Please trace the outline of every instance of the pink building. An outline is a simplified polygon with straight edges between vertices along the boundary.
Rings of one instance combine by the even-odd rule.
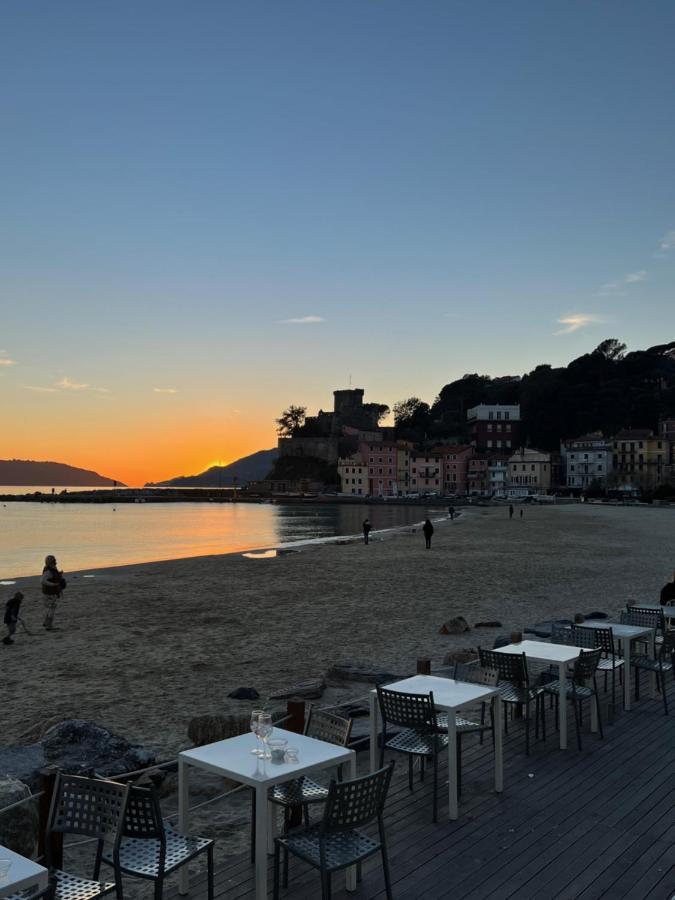
[[[443,489],[443,456],[435,455],[430,451],[427,453],[411,454],[409,461],[410,474],[409,479],[409,492],[414,493],[441,493]]]
[[[361,456],[368,468],[368,491],[371,496],[397,496],[399,492],[398,477],[397,471],[398,467],[398,448],[396,442],[382,441],[374,443],[364,443],[359,446]]]
[[[443,493],[464,495],[467,491],[467,478],[469,461],[474,455],[474,448],[469,445],[448,445],[433,448],[432,453],[443,458]]]

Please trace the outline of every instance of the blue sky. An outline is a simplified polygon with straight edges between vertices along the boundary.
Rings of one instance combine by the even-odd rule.
[[[110,408],[136,428],[158,415],[156,403],[172,400],[171,416],[252,408],[272,436],[271,417],[290,401],[328,407],[332,389],[353,380],[373,399],[391,403],[413,393],[431,401],[442,385],[468,371],[520,374],[540,362],[564,363],[612,335],[636,348],[675,338],[675,6],[670,2],[348,2],[333,3],[37,2],[5,3],[0,11],[0,108],[2,112],[1,349],[16,365],[2,365],[0,392],[8,404],[37,426],[54,397],[29,388],[52,388],[65,378],[88,387],[63,399],[104,387]],[[72,417],[87,417],[97,398],[79,396]],[[52,353],[41,346],[46,329],[58,346]]]

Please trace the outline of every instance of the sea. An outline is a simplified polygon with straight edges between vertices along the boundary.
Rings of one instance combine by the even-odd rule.
[[[21,502],[3,501],[0,505],[0,581],[40,574],[45,554],[55,554],[60,568],[67,572],[179,558],[283,547],[330,540],[340,536],[360,535],[363,520],[368,516],[374,532],[395,529],[420,523],[428,514],[424,507],[329,503],[216,503],[202,502],[97,504]],[[0,487],[0,494],[29,493],[35,490],[51,493],[50,488]],[[437,507],[428,513],[436,519],[440,511]],[[68,488],[70,494],[78,488]]]

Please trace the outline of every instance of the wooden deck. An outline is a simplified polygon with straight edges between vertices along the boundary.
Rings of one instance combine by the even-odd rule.
[[[582,752],[577,751],[573,719],[570,725],[568,751],[560,751],[552,711],[547,712],[548,740],[534,743],[529,757],[525,755],[522,722],[511,722],[504,746],[504,792],[500,797],[493,792],[493,755],[489,739],[482,748],[475,737],[465,738],[463,754],[464,783],[458,822],[447,821],[447,795],[441,790],[440,824],[431,824],[431,778],[408,792],[405,759],[400,754],[387,805],[386,824],[395,900],[417,900],[421,898],[549,900],[595,900],[599,898],[634,900],[671,900],[675,895],[675,684],[670,676],[667,684],[670,713],[666,718],[660,694],[649,700],[645,679],[640,701],[605,727],[605,740],[589,733],[586,710]],[[216,896],[225,900],[253,897],[253,868],[243,856],[216,871]],[[385,898],[379,856],[364,864],[363,880],[355,893],[346,893],[343,875],[334,876],[333,896],[335,900]],[[313,900],[320,897],[318,873],[291,860],[289,888],[280,895],[289,900]],[[194,879],[190,900],[206,900],[205,880]],[[359,754],[360,768],[367,769],[367,752]],[[448,766],[442,766],[441,779],[445,781]],[[179,894],[172,892],[168,900],[179,900]]]

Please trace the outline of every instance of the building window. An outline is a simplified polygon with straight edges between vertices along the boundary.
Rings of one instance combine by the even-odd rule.
[[[508,419],[510,418],[510,414],[507,410],[504,414],[505,419],[509,420]],[[509,427],[510,429],[510,426]]]
[[[492,440],[488,440],[487,442],[487,446],[488,448],[492,448]]]

